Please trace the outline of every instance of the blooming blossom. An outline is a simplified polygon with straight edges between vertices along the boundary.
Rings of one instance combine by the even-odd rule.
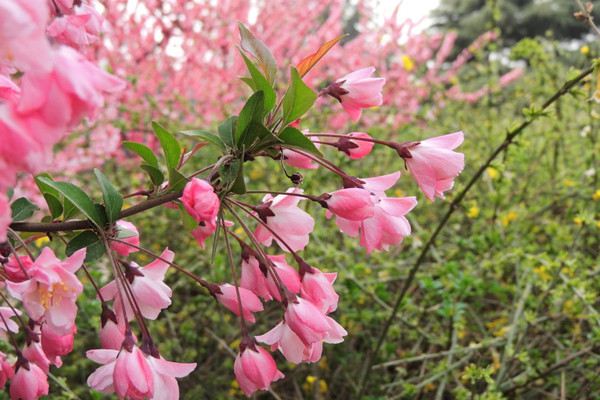
[[[272,382],[277,381],[285,376],[278,370],[275,362],[269,353],[259,346],[254,345],[244,348],[237,356],[234,363],[234,372],[237,380],[241,388],[248,397],[258,390],[267,390]]]
[[[12,296],[22,301],[25,308],[30,318],[39,323],[44,322],[46,329],[58,335],[64,335],[72,332],[77,310],[76,299],[84,288],[74,273],[82,266],[86,253],[86,249],[80,249],[64,261],[59,260],[50,248],[45,247],[29,269],[29,279],[21,282],[15,282],[7,281],[7,287]]]
[[[336,310],[339,298],[339,296],[335,291],[333,284],[337,276],[337,273],[324,273],[312,266],[309,271],[305,272],[302,278],[302,284],[301,291],[302,297],[310,301],[325,314],[330,313]]]
[[[152,400],[179,400],[179,387],[176,378],[183,378],[190,374],[196,367],[196,363],[180,363],[165,360],[161,355],[157,357],[150,355],[145,355],[151,370],[154,384]]]
[[[14,310],[9,307],[0,307],[0,314],[6,323],[4,323],[0,318],[0,339],[6,340],[8,334],[13,333],[17,333],[19,330],[19,325],[14,321],[11,318],[17,315],[21,316],[21,312],[17,309]]]
[[[244,320],[254,324],[255,321],[254,312],[258,312],[263,310],[263,306],[259,298],[251,291],[242,287],[239,287],[239,295],[242,305],[242,312]],[[218,287],[219,290],[214,293],[215,296],[220,303],[234,313],[235,315],[240,316],[240,306],[236,287],[230,284],[223,284]]]
[[[316,362],[321,358],[323,346],[321,342],[316,342],[306,345],[283,320],[267,333],[256,337],[257,341],[271,346],[271,350],[279,350],[288,361],[297,364],[304,362]]]
[[[373,206],[373,215],[362,220],[350,220],[336,215],[336,223],[341,231],[353,237],[360,236],[360,244],[369,252],[386,249],[390,246],[399,244],[403,239],[411,233],[411,227],[405,215],[417,205],[415,197],[390,198],[385,195],[385,191],[393,186],[400,176],[399,172],[382,176],[362,179],[364,190],[369,192]]]
[[[314,230],[314,220],[310,215],[298,207],[298,203],[302,198],[297,196],[287,195],[278,195],[273,197],[269,194],[263,198],[263,204],[258,206],[259,212],[259,216],[265,223],[277,236],[273,235],[271,231],[261,224],[256,228],[255,235],[258,241],[269,247],[274,239],[283,251],[287,251],[291,250],[296,251],[302,250],[308,243],[309,239],[309,234]],[[286,193],[300,194],[304,192],[298,188],[289,188]]]
[[[360,159],[368,155],[372,150],[374,146],[374,142],[367,140],[372,138],[368,133],[362,132],[352,132],[344,137],[339,139],[336,145],[338,149],[346,154],[353,160]],[[368,139],[366,140],[358,140],[353,138]]]
[[[174,253],[167,248],[161,254],[161,258],[169,262],[162,261],[158,258],[144,267],[139,267],[134,263],[126,266],[126,273],[131,282],[130,286],[136,301],[144,318],[155,320],[161,310],[167,308],[171,303],[171,298],[172,292],[171,288],[164,283],[165,274],[174,258]],[[128,320],[133,320],[135,315],[129,302],[125,302],[124,309],[118,294],[119,287],[114,279],[101,289],[101,293],[105,300],[117,299],[115,309],[118,313],[124,313]]]
[[[12,379],[14,375],[14,370],[12,366],[7,360],[6,356],[4,353],[0,352],[0,387],[4,387],[8,379]]]
[[[55,18],[52,23],[48,26],[47,31],[49,36],[62,43],[75,47],[87,46],[96,42],[101,31],[103,20],[96,10],[91,6],[86,4],[82,4],[73,8],[73,13]]]
[[[445,191],[450,190],[453,186],[454,180],[464,168],[464,154],[452,151],[463,142],[464,137],[463,132],[456,132],[451,134],[430,138],[407,146],[405,155],[400,154],[404,159],[408,169],[424,194],[429,200],[434,200],[436,196],[443,199]]]
[[[382,93],[382,89],[385,82],[385,78],[374,78],[372,76],[375,71],[375,67],[366,67],[350,73],[337,80],[326,89],[325,93],[330,95],[338,100],[351,119],[355,122],[359,120],[363,108],[368,108],[381,105],[383,101]]]
[[[136,246],[140,245],[139,233],[135,225],[127,221],[121,220],[116,222],[115,226],[117,233],[117,238],[129,244]],[[111,249],[121,256],[126,256],[134,252],[138,251],[136,248],[120,242],[112,241],[110,244]]]
[[[9,257],[8,262],[4,266],[4,270],[7,276],[8,280],[15,282],[20,282],[24,281],[28,279],[28,272],[30,268],[33,264],[33,260],[27,255],[18,256],[18,260],[12,253]]]
[[[53,332],[42,327],[41,332],[41,347],[49,359],[54,359],[68,354],[72,352],[74,343],[74,339],[77,329],[75,325],[72,326],[72,332],[64,335],[58,335]]]

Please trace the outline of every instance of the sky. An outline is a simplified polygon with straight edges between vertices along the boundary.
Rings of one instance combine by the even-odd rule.
[[[426,18],[429,13],[439,4],[439,0],[375,0],[375,1],[383,15],[389,15],[400,2],[401,4],[399,14],[399,18],[409,18],[415,21],[417,21],[422,18]],[[423,29],[429,25],[425,19]]]

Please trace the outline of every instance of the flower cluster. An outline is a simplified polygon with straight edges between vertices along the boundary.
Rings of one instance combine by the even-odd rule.
[[[238,115],[223,121],[216,134],[202,130],[181,132],[202,139],[186,153],[173,134],[156,122],[152,125],[164,154],[167,180],[152,149],[140,143],[127,142],[127,148],[144,158],[143,170],[150,176],[151,186],[123,197],[100,170],[94,171],[102,192],[103,203],[96,203],[79,187],[40,176],[40,190],[47,201],[52,223],[37,224],[11,223],[7,201],[0,201],[0,252],[2,299],[7,307],[0,307],[0,334],[10,340],[15,358],[0,353],[0,384],[9,381],[11,398],[33,400],[47,394],[49,368],[62,366],[62,357],[72,352],[77,328],[77,299],[83,291],[81,270],[96,292],[101,307],[98,348],[86,352],[87,358],[101,365],[87,378],[90,388],[125,399],[179,399],[178,379],[191,374],[197,364],[167,361],[162,355],[148,325],[171,306],[172,289],[164,282],[169,269],[183,274],[204,288],[217,302],[240,318],[240,344],[233,370],[241,389],[249,396],[285,376],[278,368],[273,353],[278,352],[291,364],[319,362],[326,344],[341,343],[349,333],[334,319],[340,298],[334,287],[338,275],[329,267],[311,265],[304,257],[316,224],[310,203],[325,210],[323,216],[334,221],[341,232],[355,238],[368,254],[397,246],[412,232],[407,215],[417,204],[416,197],[387,197],[402,172],[370,177],[354,177],[323,155],[330,148],[354,161],[368,156],[376,144],[389,148],[402,158],[408,171],[428,199],[443,198],[464,166],[464,155],[455,151],[464,138],[462,132],[407,143],[375,138],[366,132],[320,133],[297,129],[316,100],[334,98],[351,119],[358,120],[363,110],[382,104],[384,79],[373,76],[376,68],[369,67],[347,74],[317,93],[302,80],[330,46],[306,57],[290,73],[290,86],[279,100],[273,83],[276,67],[267,47],[241,25],[243,57],[252,78],[245,78],[254,92]],[[5,68],[19,68],[19,86],[6,76],[0,80],[4,101],[0,108],[0,151],[0,166],[6,164],[0,182],[2,190],[13,184],[17,173],[42,171],[54,144],[85,117],[92,118],[103,102],[105,94],[120,89],[124,84],[85,59],[75,48],[96,42],[102,20],[92,7],[67,0],[52,0],[53,22],[44,30],[51,14],[46,1],[0,3],[10,15],[11,30],[0,30],[4,50],[13,62]],[[232,282],[211,283],[175,262],[175,253],[166,247],[160,255],[142,247],[138,227],[123,219],[162,204],[180,210],[192,236],[203,249],[207,240],[224,241]],[[275,159],[293,185],[285,190],[247,190],[242,165],[259,157]],[[311,195],[302,189],[303,175],[286,171],[289,166],[300,169],[325,168],[340,183],[328,191]],[[37,258],[15,230],[29,230],[55,236],[66,243],[65,259],[59,259],[50,247],[43,248]],[[219,149],[220,155],[215,162],[186,176],[180,170],[207,143]],[[281,310],[269,331],[253,336],[251,327],[270,302]],[[105,256],[113,275],[104,286],[98,284],[86,265]],[[147,195],[148,199],[124,211],[124,197]],[[40,53],[37,57],[18,51],[17,40],[26,41]],[[143,267],[132,260],[138,252],[153,259]],[[85,219],[71,220],[70,209],[77,209]],[[19,347],[15,333],[23,332],[25,344]],[[60,234],[72,230],[84,231],[76,235]]]
[[[6,241],[6,231],[9,224],[7,189],[15,184],[17,175],[24,172],[39,173],[49,166],[52,155],[52,147],[78,125],[84,117],[93,118],[101,107],[107,94],[122,91],[125,87],[124,81],[107,73],[71,46],[79,47],[97,40],[103,20],[93,7],[82,2],[39,0],[0,1],[0,171],[0,242]]]

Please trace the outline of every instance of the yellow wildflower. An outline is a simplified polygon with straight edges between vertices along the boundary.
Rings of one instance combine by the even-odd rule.
[[[584,223],[585,222],[583,218],[579,216],[576,216],[573,220],[574,223],[578,226],[582,226]]]
[[[500,173],[496,168],[492,167],[488,167],[486,170],[486,172],[489,178],[493,180],[499,178],[500,174]]]
[[[575,181],[574,181],[570,179],[566,179],[564,180],[563,181],[563,185],[567,187],[571,187],[575,186]]]
[[[590,51],[590,50],[589,46],[585,45],[583,45],[580,49],[580,53],[583,55],[589,55]]]
[[[596,201],[600,200],[600,189],[597,189],[592,196],[592,198],[595,202]]]
[[[534,273],[541,279],[546,282],[550,281],[552,278],[551,274],[548,272],[548,268],[546,266],[542,265],[533,269]]]
[[[321,379],[319,379],[319,389],[320,393],[324,394],[328,392],[328,386],[325,380]]]
[[[398,197],[403,197],[405,196],[404,192],[400,189],[396,189],[394,192],[395,196]]]
[[[503,226],[507,226],[513,221],[517,218],[517,213],[514,211],[509,211],[508,213],[501,217],[501,223]]]
[[[404,69],[409,72],[415,69],[415,65],[412,59],[407,55],[403,55],[401,58],[402,64]]]
[[[475,205],[471,207],[470,207],[467,213],[467,216],[472,219],[476,218],[478,217],[480,213],[480,209]]]

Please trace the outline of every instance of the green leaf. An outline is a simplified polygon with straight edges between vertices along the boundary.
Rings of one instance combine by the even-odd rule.
[[[176,169],[178,165],[181,155],[181,148],[175,137],[159,124],[153,121],[152,126],[155,133],[158,138],[164,153],[166,162],[168,169]]]
[[[187,178],[177,171],[175,170],[171,170],[170,173],[172,178],[170,183],[171,187],[171,190],[176,191],[184,190],[183,189],[187,182]]]
[[[211,132],[203,130],[187,130],[183,131],[178,132],[188,136],[198,137],[202,140],[219,147],[222,151],[226,150],[225,143],[221,140],[219,136]]]
[[[117,221],[123,204],[123,198],[115,188],[108,180],[104,174],[98,169],[93,169],[102,191],[105,209],[107,218],[109,223],[113,223]]]
[[[244,172],[244,167],[243,163],[241,163],[239,169],[238,174],[231,187],[231,191],[234,193],[238,194],[242,194],[246,193],[246,189],[243,170]]]
[[[231,147],[235,147],[234,142],[234,133],[235,127],[237,120],[237,116],[231,116],[221,123],[218,128],[218,132],[221,139],[227,146]]]
[[[242,194],[246,192],[246,190],[243,175],[243,163],[238,159],[234,159],[229,163],[221,167],[220,170],[221,179],[223,180],[223,185],[233,192],[238,194]]]
[[[21,197],[13,202],[11,205],[11,217],[13,221],[21,221],[31,217],[36,210],[39,210],[39,207],[32,203],[27,199],[25,197]]]
[[[93,231],[83,231],[74,237],[67,243],[65,251],[66,255],[70,256],[78,250],[83,248],[87,248],[86,253],[85,262],[91,262],[101,257],[105,253],[105,249],[104,245],[98,236]]]
[[[322,155],[311,140],[305,136],[302,132],[295,128],[288,126],[280,133],[278,137],[283,143],[289,147],[294,147],[305,150],[311,153],[318,155]]]
[[[70,183],[64,182],[56,182],[46,177],[41,176],[39,180],[46,185],[58,191],[65,199],[69,201],[93,223],[100,228],[104,225],[105,222],[103,216],[98,211],[93,202],[86,193],[76,186]]]
[[[258,69],[254,64],[245,54],[241,53],[241,54],[253,80],[255,89],[259,90],[264,92],[264,108],[265,112],[268,112],[274,107],[276,99],[276,94],[274,89],[272,85]]]
[[[59,217],[63,212],[63,207],[58,197],[54,196],[55,195],[48,193],[43,194],[43,195],[49,208],[52,218],[53,219],[55,219]]]
[[[250,87],[250,88],[253,92],[257,91],[257,89],[256,85],[251,77],[241,77],[240,79]]]
[[[271,131],[265,127],[262,123],[258,122],[251,122],[247,130],[243,143],[247,148],[253,144],[256,139],[259,139],[259,143],[262,143],[264,139],[269,139],[270,141],[277,140]]]
[[[157,168],[153,166],[146,164],[142,164],[141,167],[143,169],[147,172],[154,185],[157,186],[161,185],[164,180],[164,176],[162,172]]]
[[[303,82],[296,69],[292,67],[291,70],[291,84],[283,99],[283,104],[284,124],[287,124],[299,118],[311,108],[318,95]]]
[[[237,122],[235,132],[235,143],[238,144],[243,143],[246,130],[252,122],[261,123],[264,115],[264,91],[258,91],[250,97],[240,112]]]
[[[135,142],[128,141],[124,141],[122,144],[124,148],[137,154],[148,164],[158,169],[158,161],[152,150],[148,147],[143,144]]]
[[[272,84],[275,80],[277,69],[276,61],[267,46],[262,41],[258,39],[241,23],[238,24],[241,38],[240,44],[242,49],[251,55],[257,60],[258,64],[264,73],[268,81]]]

